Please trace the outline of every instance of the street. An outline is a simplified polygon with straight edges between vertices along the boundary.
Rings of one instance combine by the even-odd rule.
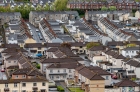
[[[46,42],[45,41],[45,40],[40,30],[39,29],[35,27],[31,24],[28,22],[26,23],[29,24],[30,27],[33,35],[32,34],[33,40],[34,38],[37,42],[38,43]],[[41,41],[38,35],[40,33],[43,39]],[[37,33],[36,29],[38,29],[39,31]]]

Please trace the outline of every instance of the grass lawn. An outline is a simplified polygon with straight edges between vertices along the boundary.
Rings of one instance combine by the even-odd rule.
[[[79,88],[69,88],[71,92],[85,92]]]
[[[79,14],[80,18],[82,18],[86,15],[80,15]]]

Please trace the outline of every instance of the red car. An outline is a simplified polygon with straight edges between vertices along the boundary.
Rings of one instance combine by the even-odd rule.
[[[4,66],[1,67],[1,72],[5,72]]]
[[[117,75],[113,74],[111,75],[112,79],[117,79]]]

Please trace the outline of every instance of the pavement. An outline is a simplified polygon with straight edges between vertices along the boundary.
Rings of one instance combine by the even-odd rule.
[[[46,42],[40,30],[39,29],[34,26],[28,22],[27,21],[27,25],[28,23],[32,31],[33,36],[32,34],[32,36],[37,42],[38,43]],[[38,35],[40,33],[41,34],[43,39],[41,41]],[[37,33],[36,29],[38,29],[39,31]]]

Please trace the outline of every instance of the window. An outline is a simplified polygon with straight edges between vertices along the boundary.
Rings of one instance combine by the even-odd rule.
[[[63,77],[64,78],[66,78],[65,74]]]
[[[41,50],[41,47],[38,47],[38,50]]]
[[[14,87],[17,87],[17,83],[14,83]]]
[[[16,61],[13,62],[16,63]]]
[[[79,47],[82,48],[82,46]]]
[[[8,63],[11,63],[11,61],[8,61]]]
[[[66,69],[65,68],[63,72],[66,73]]]
[[[109,79],[107,75],[106,78],[107,81]]]
[[[37,86],[37,83],[33,83],[33,86]]]
[[[72,77],[72,75],[69,75],[69,77]]]
[[[25,78],[27,76],[23,75],[22,74],[22,78]]]
[[[42,51],[38,51],[39,55],[41,52]]]
[[[134,51],[131,52],[134,53]]]
[[[26,92],[26,90],[22,90],[22,92]]]
[[[8,84],[6,82],[5,87],[8,87]]]
[[[53,73],[53,70],[50,70],[50,73]]]
[[[18,92],[18,90],[12,90],[12,92]]]
[[[58,74],[60,71],[61,70],[58,70]]]
[[[71,73],[71,69],[69,69],[69,73]]]
[[[42,86],[46,86],[46,83],[44,82],[43,81]]]
[[[16,75],[16,78],[18,78],[18,75]]]
[[[22,83],[22,87],[26,87],[26,83]]]

